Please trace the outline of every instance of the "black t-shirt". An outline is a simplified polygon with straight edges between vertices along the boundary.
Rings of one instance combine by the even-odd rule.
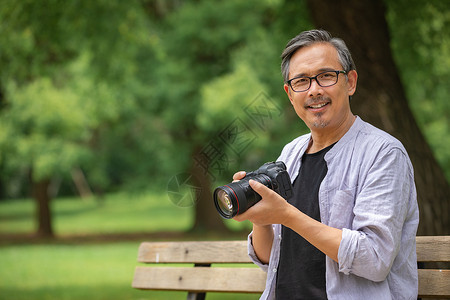
[[[280,259],[277,273],[276,294],[276,299],[327,299],[325,281],[325,255],[302,237],[289,228],[282,226],[282,236],[280,254]],[[299,174],[294,182],[293,186],[294,194],[288,201],[304,213],[316,220],[320,221],[320,214],[318,200],[318,193],[320,185],[328,170],[324,157],[327,152],[334,146],[332,145],[320,151],[312,154],[304,154],[302,158],[302,162]]]

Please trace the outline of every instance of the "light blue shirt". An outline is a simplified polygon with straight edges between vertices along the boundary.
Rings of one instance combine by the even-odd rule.
[[[419,221],[419,216],[413,170],[412,165],[405,149],[397,139],[365,122],[357,117],[351,128],[325,155],[328,171],[320,186],[319,193],[319,205],[322,224],[344,230],[338,252],[338,263],[326,256],[326,290],[328,299],[360,300],[417,299],[418,283],[415,237]],[[274,237],[269,264],[262,264],[256,256],[251,241],[252,234],[249,235],[249,254],[253,261],[268,273],[266,287],[260,299],[275,299],[276,274],[280,255],[281,225],[273,224]],[[301,162],[301,157],[307,148],[311,135],[307,134],[297,138],[285,146],[278,160],[284,161],[292,182],[297,177]]]

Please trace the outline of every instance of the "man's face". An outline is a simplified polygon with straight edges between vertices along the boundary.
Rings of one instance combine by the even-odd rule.
[[[344,74],[339,74],[338,82],[334,85],[327,87],[323,87],[319,86],[316,80],[312,80],[310,89],[303,92],[295,92],[285,84],[284,88],[298,116],[302,119],[312,132],[320,132],[325,134],[338,128],[353,116],[350,109],[349,96],[354,94],[356,88],[357,72],[353,70],[348,73],[348,80]],[[337,50],[330,43],[316,43],[300,49],[291,57],[289,73],[289,79],[299,76],[307,76],[311,77],[325,71],[337,70],[343,70],[338,58]]]

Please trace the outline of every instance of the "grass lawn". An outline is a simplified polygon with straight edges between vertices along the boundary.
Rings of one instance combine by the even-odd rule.
[[[186,299],[186,292],[166,292],[142,291],[131,288],[131,283],[136,262],[136,256],[139,242],[119,242],[117,243],[73,245],[69,244],[46,244],[12,245],[0,247],[0,299],[14,299],[18,300],[41,299],[174,299]],[[219,294],[212,293],[206,298],[211,299],[258,299],[258,295]]]
[[[5,240],[5,236],[12,234],[31,234],[34,230],[34,204],[30,199],[0,202],[0,240],[0,277],[0,299],[154,299],[186,299],[186,292],[166,292],[142,291],[131,288],[131,283],[136,262],[137,250],[142,239],[127,241],[121,240],[115,241],[72,239],[67,237],[73,236],[119,234],[124,236],[138,232],[182,232],[189,228],[192,222],[192,209],[178,207],[171,203],[162,192],[134,195],[119,194],[105,196],[104,200],[81,200],[77,198],[56,199],[52,203],[55,233],[62,238],[55,241],[40,242],[23,240],[19,243]],[[206,299],[259,299],[257,295],[219,294],[209,293]],[[249,224],[232,224],[236,229]],[[157,238],[164,239],[164,235]]]
[[[57,235],[76,234],[103,234],[160,231],[164,230],[181,231],[187,229],[192,222],[192,208],[176,207],[163,193],[120,194],[108,195],[101,199],[93,198],[85,200],[78,198],[70,198],[54,199],[51,203],[51,208],[53,215],[54,230]],[[29,199],[22,200],[10,200],[0,202],[0,233],[32,233],[36,228],[34,217],[35,203]]]

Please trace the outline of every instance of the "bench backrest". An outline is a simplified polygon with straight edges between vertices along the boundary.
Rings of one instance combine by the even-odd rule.
[[[247,254],[247,241],[215,241],[205,242],[145,242],[140,245],[138,253],[138,262],[154,264],[194,264],[194,266],[177,266],[166,265],[161,267],[149,266],[137,266],[132,286],[139,289],[186,291],[197,293],[216,292],[262,293],[265,286],[266,274],[252,264]],[[418,262],[450,262],[450,236],[424,236],[416,238]],[[441,297],[450,297],[450,270],[430,269],[419,269],[419,296],[424,297],[428,296]],[[212,268],[211,264],[218,264]]]

